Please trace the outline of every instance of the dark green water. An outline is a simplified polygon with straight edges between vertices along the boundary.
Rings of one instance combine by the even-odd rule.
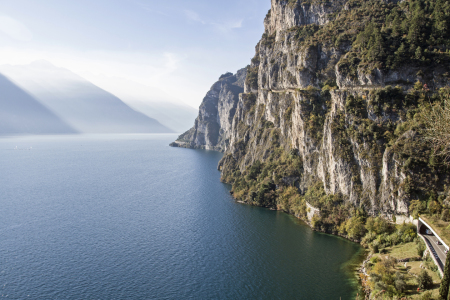
[[[356,288],[345,264],[358,256],[359,246],[343,239],[314,232],[297,220],[283,213],[235,203],[229,194],[230,187],[219,182],[220,174],[216,169],[221,153],[167,147],[168,143],[175,139],[175,135],[123,135],[117,136],[27,137],[0,139],[0,286],[0,295],[9,299],[353,299]]]

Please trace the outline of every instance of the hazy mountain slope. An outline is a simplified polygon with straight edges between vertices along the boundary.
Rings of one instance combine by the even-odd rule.
[[[164,103],[141,101],[135,101],[127,97],[127,101],[123,98],[126,103],[131,107],[136,110],[141,112],[148,116],[157,120],[162,124],[172,129],[176,132],[180,133],[185,131],[191,126],[195,119],[198,113],[195,109],[188,106],[182,106],[172,103]]]
[[[62,134],[75,133],[75,130],[59,118],[48,109],[41,104],[34,98],[17,86],[7,78],[0,74],[0,134]]]
[[[190,128],[196,117],[198,111],[192,107],[187,105],[156,88],[134,82],[121,78],[114,77],[98,76],[91,74],[82,75],[83,77],[103,89],[110,92],[118,97],[128,105],[134,109],[143,113],[148,116],[157,120],[162,124],[178,132],[183,132]]]
[[[56,67],[47,62],[41,61],[24,66],[0,66],[0,72],[6,75],[16,83],[38,99],[41,103],[47,107],[77,130],[84,133],[168,133],[173,131],[154,120],[132,109],[115,96],[103,90],[68,70]]]

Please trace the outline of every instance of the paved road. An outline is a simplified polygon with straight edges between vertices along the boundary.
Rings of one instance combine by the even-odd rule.
[[[439,245],[436,243],[438,240],[438,238],[436,236],[432,235],[427,235],[423,234],[422,236],[427,240],[428,240],[429,244],[434,252],[438,257],[442,264],[441,268],[442,270],[444,265],[445,266],[446,257],[445,250],[445,246],[443,245]]]

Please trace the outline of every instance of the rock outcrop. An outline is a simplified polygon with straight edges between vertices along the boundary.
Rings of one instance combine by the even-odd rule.
[[[244,91],[244,82],[248,71],[245,68],[240,70],[236,74],[228,73],[222,75],[219,79],[211,88],[205,97],[199,109],[199,114],[195,122],[195,126],[180,136],[171,146],[222,151],[227,150],[229,145],[229,137],[231,134],[232,124],[240,94]]]

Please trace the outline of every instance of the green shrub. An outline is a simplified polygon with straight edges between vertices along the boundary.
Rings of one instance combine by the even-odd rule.
[[[422,240],[419,240],[419,242],[416,247],[417,248],[417,252],[418,256],[422,257],[426,248],[425,244],[424,243]]]
[[[431,276],[429,275],[427,271],[422,269],[416,279],[418,284],[418,287],[422,290],[430,289],[433,285],[433,281]]]
[[[421,300],[433,300],[432,295],[432,293],[430,292],[426,292],[422,295]]]

